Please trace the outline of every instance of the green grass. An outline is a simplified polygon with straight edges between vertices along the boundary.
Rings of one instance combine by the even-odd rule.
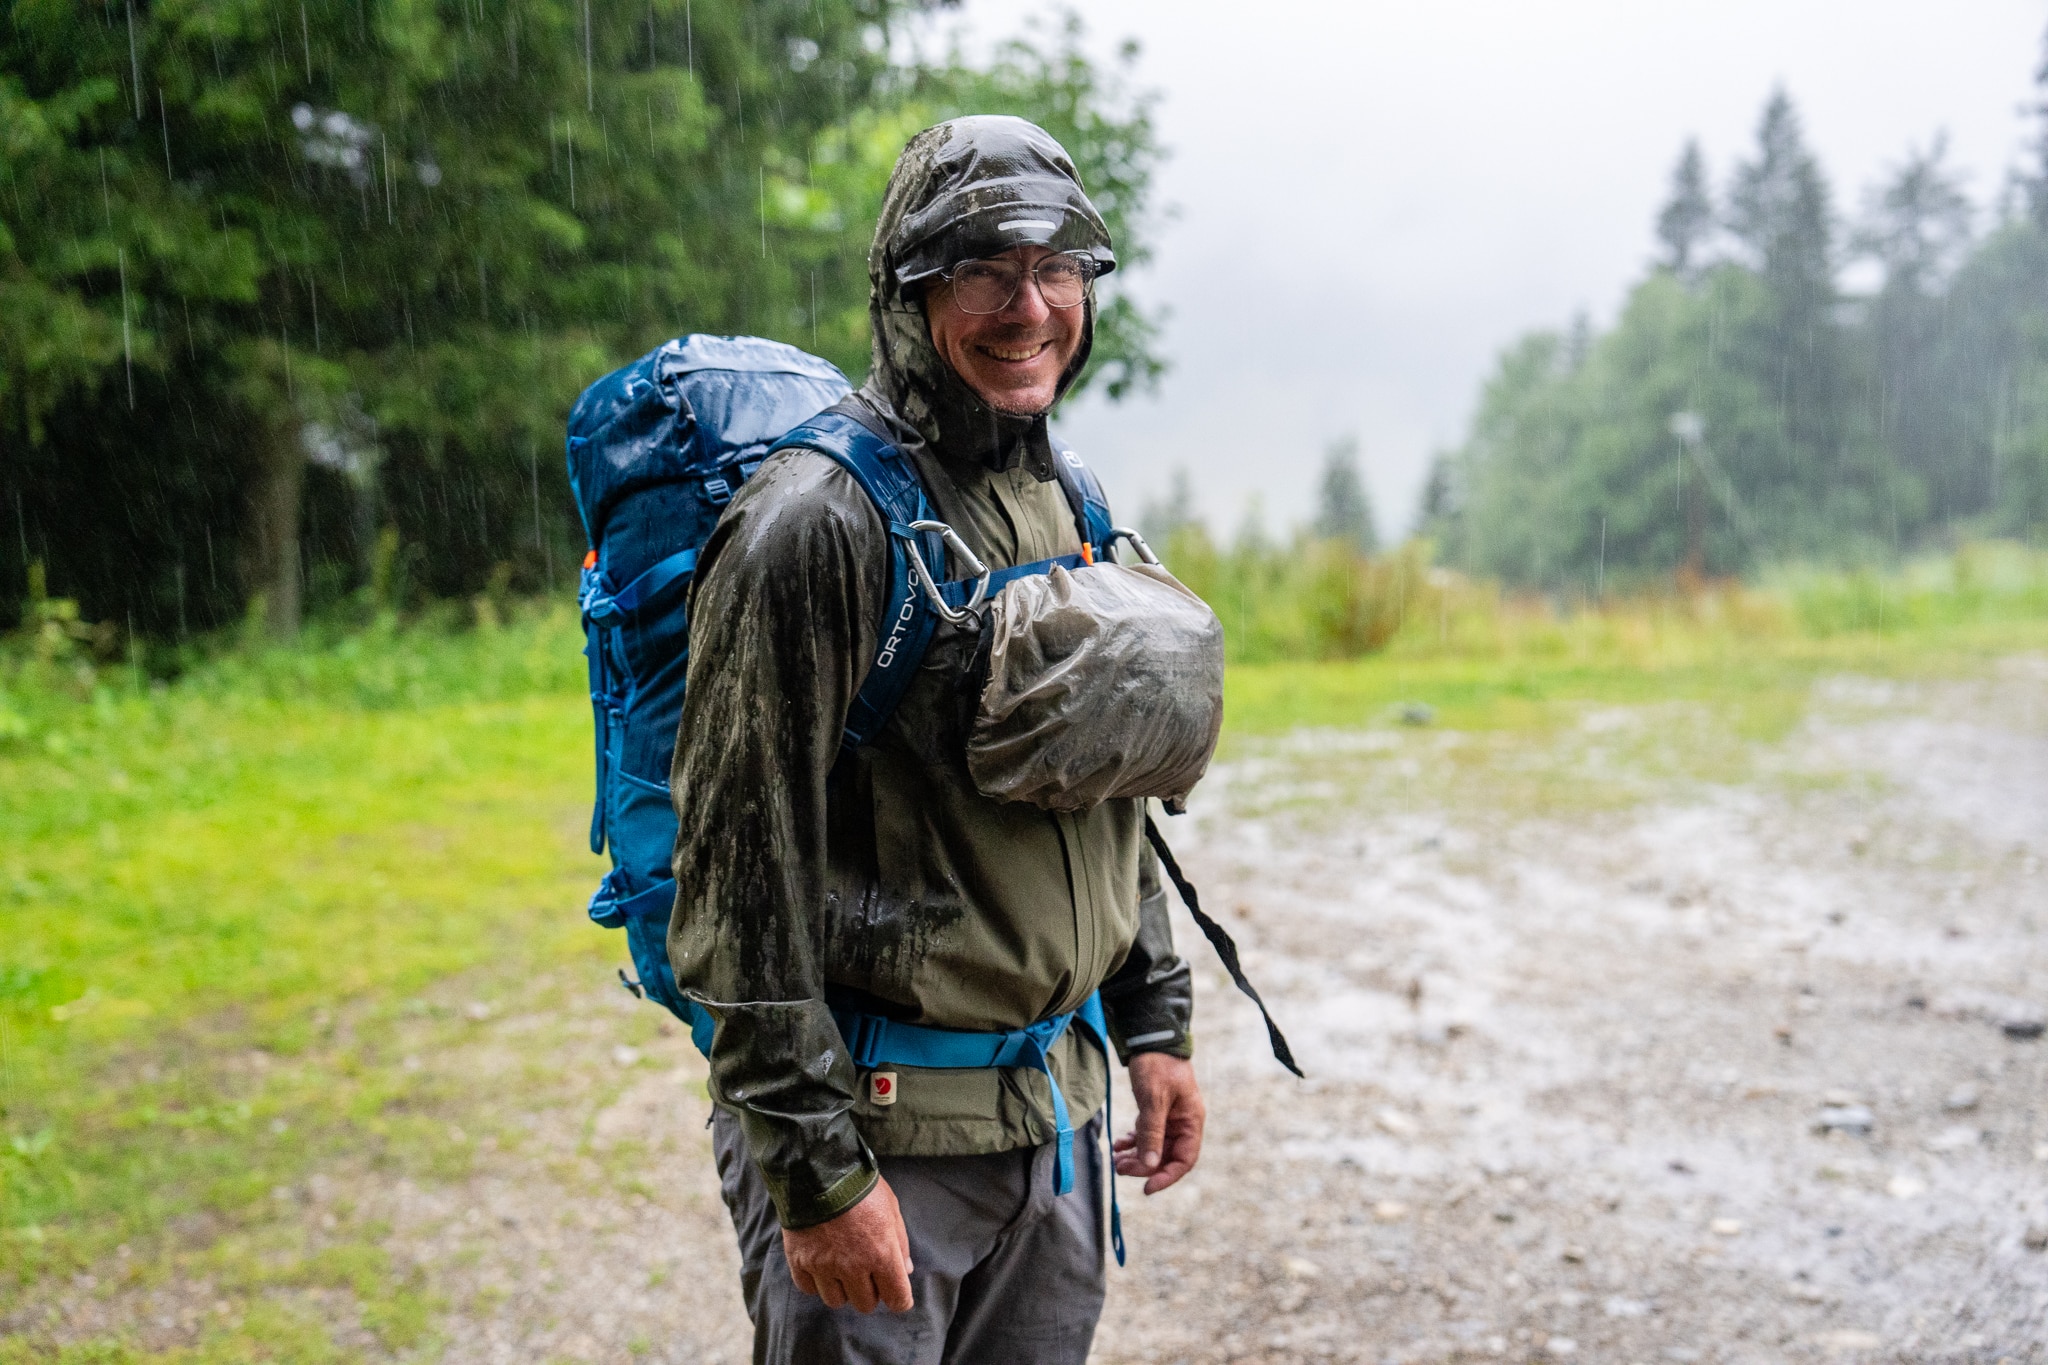
[[[394,1350],[423,1341],[432,1314],[371,1237],[296,1248],[275,1216],[273,1192],[344,1152],[430,1175],[462,1166],[443,1140],[432,1081],[406,1069],[400,1050],[433,1023],[419,995],[459,974],[508,994],[529,974],[580,961],[595,975],[620,946],[577,913],[598,867],[585,848],[590,742],[572,619],[559,612],[499,632],[389,631],[304,650],[229,657],[165,690],[137,689],[115,668],[83,697],[65,695],[72,673],[10,694],[15,734],[0,750],[0,1300],[0,1314],[23,1312],[48,1278],[102,1264],[121,1245],[129,1276],[203,1276],[222,1288],[238,1326],[210,1329],[196,1359],[323,1358],[307,1344],[325,1331],[269,1290],[306,1282],[347,1288],[375,1318],[374,1335]]]
[[[472,630],[444,618],[308,640],[293,650],[234,648],[164,687],[118,662],[94,668],[48,632],[15,646],[0,670],[0,1362],[209,1362],[432,1357],[442,1308],[430,1284],[388,1254],[389,1230],[346,1206],[321,1226],[280,1195],[343,1162],[436,1182],[467,1172],[483,1137],[516,1148],[518,1132],[490,1128],[508,1104],[546,1101],[551,1035],[535,1034],[514,1100],[485,1079],[406,1062],[461,1043],[470,999],[506,1010],[563,999],[564,981],[589,985],[624,957],[618,937],[589,927],[579,909],[601,865],[585,847],[590,778],[589,716],[574,616],[559,608]],[[1457,743],[1451,785],[1404,800],[1506,800],[1530,747],[1604,706],[1682,718],[1696,739],[1667,760],[1639,740],[1599,740],[1631,771],[1666,761],[1709,780],[1742,775],[1729,752],[1783,735],[1805,712],[1814,680],[1841,672],[1902,676],[1970,672],[2007,653],[2048,649],[2048,612],[2013,594],[1928,587],[1910,612],[1889,605],[1882,628],[1855,615],[1871,594],[1823,582],[1560,616],[1465,586],[1427,598],[1384,653],[1363,660],[1232,665],[1225,742],[1239,752],[1299,727],[1395,729],[1404,742]],[[99,1297],[203,1283],[214,1303],[173,1349],[125,1329],[62,1349],[43,1308],[51,1290],[91,1274]],[[1530,771],[1527,801],[1595,800],[1571,773]],[[1427,729],[1402,729],[1398,710],[1411,702],[1434,708]],[[605,1179],[630,1180],[630,1154],[613,1154]],[[1800,603],[1848,601],[1833,618]],[[1621,782],[1599,800],[1629,799]]]

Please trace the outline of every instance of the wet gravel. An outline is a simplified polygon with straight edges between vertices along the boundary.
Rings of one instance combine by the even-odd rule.
[[[2048,1349],[2048,840],[2048,663],[2020,660],[1969,684],[1829,683],[1792,737],[1754,750],[1741,782],[1659,773],[1618,801],[1483,800],[1489,770],[1431,727],[1296,737],[1240,749],[1169,832],[1211,908],[1229,923],[1311,1078],[1296,1083],[1266,1057],[1263,1031],[1184,920],[1178,927],[1198,966],[1198,1062],[1213,1115],[1202,1168],[1174,1192],[1125,1204],[1131,1266],[1115,1271],[1096,1356],[1103,1361],[2045,1362]],[[418,1270],[446,1310],[432,1357],[451,1362],[741,1362],[749,1357],[734,1254],[710,1163],[702,1066],[678,1032],[648,1042],[642,1006],[596,983],[569,990],[554,1016],[497,1014],[434,1066],[506,1080],[474,1126],[492,1133],[463,1179],[398,1181],[341,1167],[288,1194],[294,1218],[382,1223],[392,1257]],[[1563,789],[1641,776],[1609,737],[1646,723],[1644,713],[1606,710],[1496,761],[1551,770]],[[176,1339],[207,1313],[213,1293],[199,1282],[113,1297],[76,1290],[69,1311]],[[524,1107],[517,1076],[537,1065],[587,1078],[569,1097]],[[1433,779],[1458,767],[1457,799]]]

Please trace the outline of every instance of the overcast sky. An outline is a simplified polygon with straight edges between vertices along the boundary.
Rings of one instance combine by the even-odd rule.
[[[1943,128],[1980,204],[1996,200],[2027,130],[2020,114],[2048,25],[2048,0],[1415,0],[1399,4],[1192,0],[1081,0],[1091,44],[1106,53],[1127,36],[1143,43],[1138,82],[1159,92],[1158,129],[1172,153],[1156,188],[1174,216],[1155,225],[1156,262],[1130,281],[1142,299],[1172,308],[1163,346],[1174,368],[1153,399],[1075,404],[1061,425],[1130,517],[1185,464],[1212,524],[1229,533],[1259,490],[1272,529],[1306,517],[1325,445],[1356,432],[1384,532],[1409,526],[1431,452],[1460,441],[1479,386],[1500,349],[1528,328],[1565,326],[1580,309],[1604,327],[1653,253],[1652,221],[1685,138],[1700,137],[1718,192],[1731,165],[1748,154],[1761,107],[1774,84],[1790,90],[1845,214],[1858,209],[1865,185]],[[972,45],[1015,31],[1046,4],[969,0],[942,28],[963,29]]]

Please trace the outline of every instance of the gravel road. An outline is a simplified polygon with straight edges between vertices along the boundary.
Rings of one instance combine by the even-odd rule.
[[[1199,1064],[1213,1114],[1203,1167],[1176,1191],[1125,1205],[1132,1265],[1112,1272],[1099,1361],[2048,1362],[2048,792],[2048,661],[2015,660],[1969,683],[1827,682],[1791,736],[1758,745],[1699,708],[1605,708],[1541,736],[1460,735],[1424,726],[1308,734],[1238,748],[1170,833],[1213,910],[1229,923],[1311,1078],[1286,1077],[1190,923],[1179,926],[1198,971]],[[437,1355],[448,1362],[743,1362],[748,1353],[733,1250],[711,1170],[701,1064],[678,1033],[634,1047],[646,1008],[598,985],[570,987],[561,1016],[495,1015],[439,1067],[508,1079],[479,1125],[514,1134],[453,1182],[393,1182],[342,1169],[294,1193],[311,1224],[335,1209],[388,1224],[390,1252],[420,1270],[448,1308]],[[588,1083],[525,1111],[515,1078],[544,1055]],[[97,1299],[91,1317],[176,1321],[177,1285],[150,1302]]]

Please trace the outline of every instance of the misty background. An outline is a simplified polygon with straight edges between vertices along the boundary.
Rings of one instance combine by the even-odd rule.
[[[1087,43],[1107,60],[1125,37],[1142,42],[1133,82],[1158,94],[1154,120],[1168,155],[1156,176],[1156,258],[1128,287],[1172,310],[1160,345],[1171,366],[1155,393],[1114,404],[1099,394],[1069,406],[1061,428],[1101,472],[1121,507],[1166,496],[1176,466],[1190,471],[1197,506],[1219,535],[1231,536],[1255,495],[1273,532],[1310,519],[1326,446],[1355,433],[1383,539],[1412,530],[1432,455],[1465,440],[1483,381],[1504,349],[1530,328],[1568,329],[1580,313],[1604,330],[1658,253],[1653,226],[1684,143],[1697,137],[1717,189],[1737,162],[1753,154],[1759,117],[1774,88],[1791,96],[1847,234],[1866,191],[1943,131],[1982,232],[1991,225],[2036,131],[2027,115],[2048,9],[2037,0],[1880,0],[1854,5],[1808,0],[1643,5],[1620,0],[1453,0],[1427,5],[1264,4],[1255,10],[1203,0],[1090,0]],[[1029,26],[1042,7],[1011,0],[972,0],[934,27],[973,49]],[[1841,287],[1850,294],[1878,288],[1876,264],[1843,251]]]

